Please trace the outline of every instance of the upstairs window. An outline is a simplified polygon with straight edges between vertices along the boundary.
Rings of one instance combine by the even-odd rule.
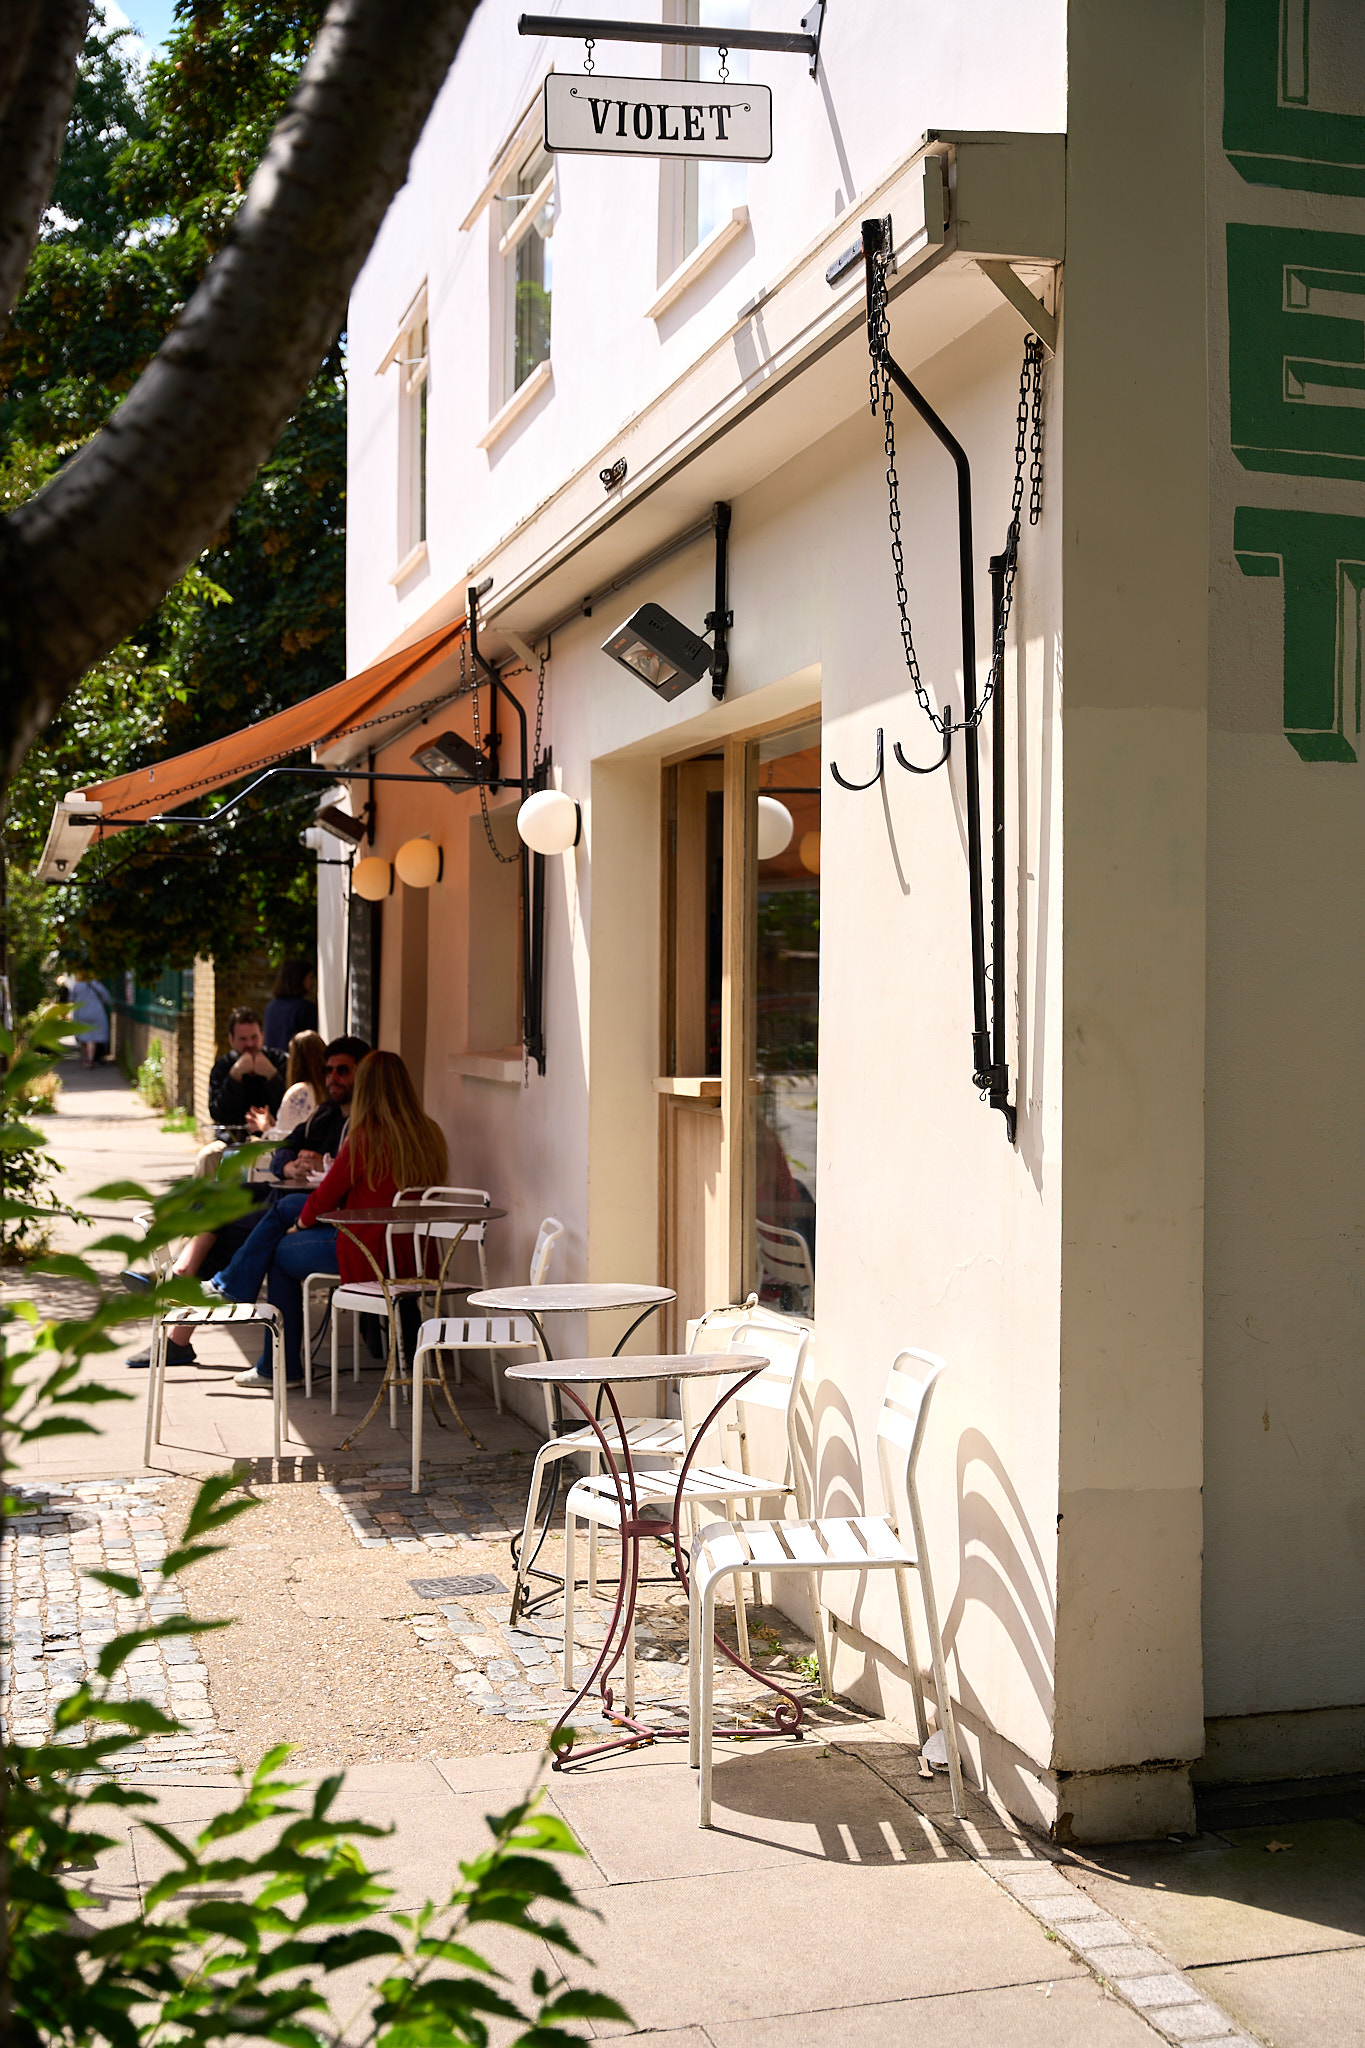
[[[392,580],[397,582],[425,556],[428,533],[428,465],[429,331],[426,289],[424,285],[403,316],[398,332],[378,367],[381,376],[396,368],[398,373],[397,500],[396,540],[397,564]]]
[[[747,164],[718,161],[687,161],[683,166],[683,209],[681,257],[685,258],[731,216],[734,209],[747,203]],[[749,0],[686,0],[686,23],[693,26],[747,28],[750,22]],[[686,77],[707,82],[719,81],[721,61],[718,49],[689,49],[686,53]],[[730,51],[727,58],[729,83],[745,83],[749,77],[748,52]]]
[[[424,316],[419,325],[409,331],[408,350],[404,364],[404,438],[406,442],[406,523],[407,553],[427,542],[428,408],[429,374],[429,324]]]
[[[504,349],[504,398],[508,400],[550,356],[552,283],[552,236],[555,218],[555,175],[553,158],[536,143],[508,179],[498,197],[502,228],[499,250],[503,265]]]

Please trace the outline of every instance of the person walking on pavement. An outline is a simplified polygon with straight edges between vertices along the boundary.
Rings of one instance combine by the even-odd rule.
[[[110,1045],[109,1007],[113,1001],[106,987],[100,982],[83,975],[72,979],[68,997],[73,1006],[73,1024],[83,1067],[89,1069],[101,1058],[107,1057]]]
[[[295,1222],[280,1233],[266,1276],[268,1300],[281,1312],[287,1383],[302,1383],[302,1283],[307,1274],[336,1273],[345,1281],[374,1277],[360,1246],[319,1219],[342,1208],[391,1207],[399,1189],[442,1183],[448,1170],[447,1144],[440,1127],[424,1113],[401,1056],[378,1050],[363,1060],[357,1069],[349,1130],[335,1160],[320,1185],[309,1193]],[[273,1379],[269,1359],[264,1356],[255,1368],[236,1377],[242,1388],[270,1388]],[[358,1229],[356,1236],[376,1258],[383,1258],[384,1227],[378,1225]],[[395,1264],[413,1271],[412,1241],[407,1235],[395,1239]]]

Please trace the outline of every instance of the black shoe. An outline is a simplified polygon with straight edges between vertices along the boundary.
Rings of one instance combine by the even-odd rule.
[[[126,1269],[119,1274],[120,1282],[124,1289],[131,1293],[141,1295],[149,1294],[154,1290],[155,1282],[151,1276],[134,1269]]]
[[[182,1344],[169,1339],[166,1346],[166,1364],[173,1366],[197,1366],[199,1362],[191,1344]],[[127,1360],[127,1368],[136,1370],[149,1369],[151,1361],[150,1345],[146,1351]]]

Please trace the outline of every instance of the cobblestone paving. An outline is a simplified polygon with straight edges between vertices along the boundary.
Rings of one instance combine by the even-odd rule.
[[[414,1590],[433,1601],[432,1608],[409,1617],[422,1647],[442,1658],[454,1682],[484,1714],[515,1722],[552,1724],[574,1697],[563,1685],[563,1596],[539,1604],[514,1627],[509,1626],[511,1557],[505,1577],[413,1579]],[[453,1472],[435,1474],[421,1495],[412,1494],[408,1466],[382,1466],[357,1475],[320,1478],[319,1494],[336,1505],[359,1546],[421,1553],[453,1548],[463,1539],[507,1542],[522,1525],[530,1466],[526,1457],[501,1454],[466,1460]],[[687,1688],[687,1602],[680,1588],[672,1583],[641,1586],[637,1638],[637,1711],[665,1728],[685,1729]],[[798,1696],[809,1720],[822,1727],[862,1718],[848,1706],[824,1701],[801,1667],[815,1646],[776,1610],[756,1610],[750,1620],[752,1658]],[[763,1727],[775,1696],[727,1663],[716,1676],[717,1726],[730,1729]],[[604,1641],[610,1595],[591,1612],[581,1596],[576,1617],[575,1688],[586,1683]],[[605,1732],[596,1693],[584,1699],[572,1723],[584,1738]],[[604,1572],[614,1570],[614,1545],[603,1545]],[[618,1669],[614,1696],[620,1705],[624,1690]],[[735,1648],[733,1624],[721,1631]]]
[[[162,1583],[158,1567],[167,1547],[161,1494],[171,1482],[162,1478],[15,1487],[15,1498],[33,1511],[15,1518],[0,1545],[0,1630],[11,1647],[0,1676],[6,1730],[19,1742],[40,1742],[50,1735],[56,1706],[94,1672],[101,1648],[117,1633],[144,1628],[187,1610],[176,1582]],[[111,1698],[146,1698],[187,1724],[182,1735],[148,1737],[125,1752],[114,1768],[138,1780],[232,1768],[235,1760],[217,1744],[207,1673],[193,1637],[184,1637],[136,1649],[110,1688]],[[127,1600],[84,1576],[102,1568],[139,1579],[141,1596]]]

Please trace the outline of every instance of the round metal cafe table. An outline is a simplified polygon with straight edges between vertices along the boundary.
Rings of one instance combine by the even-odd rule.
[[[597,1437],[616,1491],[622,1552],[613,1611],[596,1664],[559,1719],[550,1741],[568,1723],[587,1694],[597,1685],[604,1718],[625,1732],[609,1740],[554,1753],[553,1768],[560,1771],[607,1752],[685,1737],[687,1729],[654,1727],[616,1705],[610,1679],[630,1643],[640,1580],[640,1548],[643,1540],[671,1540],[681,1586],[688,1591],[685,1548],[681,1532],[681,1513],[687,1477],[697,1450],[724,1406],[770,1363],[764,1352],[742,1351],[535,1361],[507,1368],[508,1379],[552,1385],[575,1405]],[[671,1521],[641,1512],[629,1443],[614,1389],[620,1386],[685,1378],[726,1378],[727,1384],[698,1430],[678,1473]],[[717,1635],[714,1641],[730,1661],[780,1697],[775,1716],[780,1727],[795,1733],[803,1719],[800,1703],[786,1688],[744,1661]],[[616,1450],[579,1388],[596,1384],[606,1396],[617,1434]]]
[[[470,1309],[525,1315],[533,1325],[546,1360],[555,1356],[540,1318],[547,1315],[640,1310],[618,1342],[612,1356],[619,1356],[626,1342],[649,1316],[676,1299],[675,1290],[649,1283],[587,1282],[494,1288],[469,1296]],[[535,1563],[555,1515],[561,1479],[560,1460],[556,1460],[551,1471],[545,1516],[535,1532],[537,1501],[528,1501],[524,1527],[509,1545],[516,1572],[511,1612],[511,1623],[532,1604],[525,1596],[525,1581],[532,1577],[545,1581],[547,1590],[536,1599],[550,1598],[563,1582],[557,1575],[538,1569]],[[564,1416],[559,1387],[554,1385],[553,1414],[555,1436],[563,1434]],[[520,1563],[534,1534],[527,1564]]]

